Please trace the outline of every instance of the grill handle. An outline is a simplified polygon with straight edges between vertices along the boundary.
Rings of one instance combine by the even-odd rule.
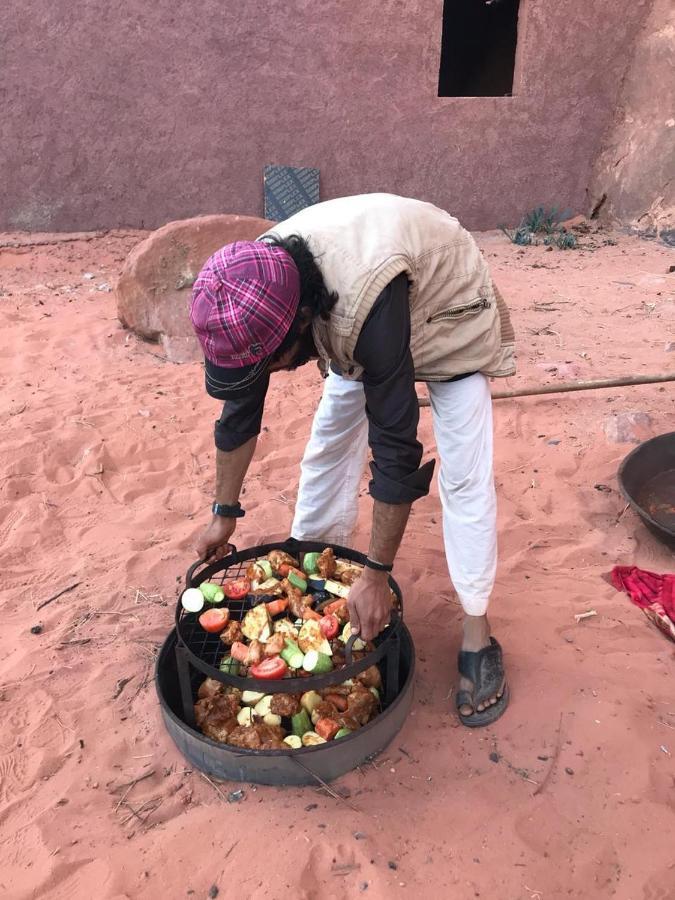
[[[352,634],[347,642],[345,646],[345,658],[347,666],[351,666],[353,661],[352,652],[354,643],[361,636],[357,634]],[[389,627],[393,627],[399,618],[398,613],[394,608],[392,610]]]
[[[215,560],[208,557],[207,558],[199,559],[189,567],[186,574],[185,587],[187,590],[193,586],[193,580],[195,572],[202,566],[206,565],[211,562],[215,562]],[[230,550],[227,555],[228,557],[237,553],[236,545],[229,543]]]

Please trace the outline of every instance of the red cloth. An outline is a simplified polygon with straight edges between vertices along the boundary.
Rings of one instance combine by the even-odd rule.
[[[662,575],[635,567],[616,566],[611,573],[612,584],[619,590],[623,590],[630,595],[632,601],[641,608],[648,608],[655,602],[661,605],[674,623],[675,621],[675,574],[668,574]]]
[[[659,628],[675,640],[675,574],[658,574],[632,566],[616,566],[610,574],[610,581],[616,589],[628,593],[633,603],[643,609]]]

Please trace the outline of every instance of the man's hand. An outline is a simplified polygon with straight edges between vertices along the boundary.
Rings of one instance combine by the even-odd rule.
[[[371,640],[380,633],[390,620],[392,605],[392,595],[389,588],[387,573],[365,568],[362,575],[352,586],[349,596],[349,608],[352,633],[357,633],[365,641]]]
[[[214,515],[210,524],[197,540],[195,548],[200,560],[210,559],[219,559],[227,555],[230,551],[229,541],[236,527],[236,520]]]

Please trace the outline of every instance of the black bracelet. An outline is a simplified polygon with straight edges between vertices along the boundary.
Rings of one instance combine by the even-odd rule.
[[[212,506],[212,513],[215,515],[226,518],[240,518],[244,516],[245,512],[238,501],[235,505],[226,505],[214,502]]]
[[[389,565],[381,563],[374,561],[367,557],[365,563],[365,567],[378,571],[389,573],[391,573],[393,569],[393,564]]]

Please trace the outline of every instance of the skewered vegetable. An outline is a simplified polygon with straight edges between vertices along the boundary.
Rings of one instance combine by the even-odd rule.
[[[266,604],[261,604],[248,611],[242,621],[242,629],[243,635],[251,640],[260,639],[264,630],[267,629],[267,638],[271,632],[271,626],[270,615],[268,610]]]
[[[318,572],[318,561],[321,555],[317,552],[309,552],[304,555],[303,562],[303,569],[306,574],[310,576]]]
[[[220,585],[208,582],[203,582],[199,585],[199,589],[206,601],[213,603],[221,603],[224,599],[225,595],[221,586]]]
[[[253,678],[273,680],[283,678],[287,671],[288,667],[285,661],[279,656],[264,659],[250,668],[250,674]]]
[[[200,612],[204,605],[204,597],[201,591],[197,588],[187,588],[181,596],[181,604],[186,611],[194,613]]]
[[[226,608],[222,609],[218,608],[212,608],[202,613],[199,617],[199,623],[204,630],[210,633],[220,633],[225,627],[229,618],[229,610]]]
[[[226,581],[223,585],[222,590],[227,598],[233,600],[241,600],[247,595],[251,588],[250,581],[246,578],[239,578],[234,580]]]
[[[314,650],[310,650],[305,654],[302,665],[303,669],[307,672],[314,674],[325,674],[333,669],[333,664],[330,656],[324,653]]]

